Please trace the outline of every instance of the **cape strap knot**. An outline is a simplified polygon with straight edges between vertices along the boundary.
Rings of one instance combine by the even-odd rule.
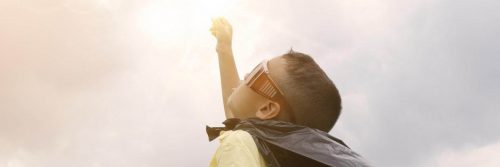
[[[206,128],[206,132],[208,136],[209,140],[210,142],[219,136],[221,131],[226,131],[234,129],[238,123],[239,124],[241,121],[241,120],[237,118],[229,118],[231,119],[227,119],[222,123],[226,126],[224,127],[211,127],[207,125]]]

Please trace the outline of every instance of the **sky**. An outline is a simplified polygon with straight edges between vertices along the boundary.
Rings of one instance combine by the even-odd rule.
[[[410,1],[388,0],[320,0],[316,1],[292,0],[259,1],[241,0],[35,0],[0,0],[0,167],[99,167],[207,166],[218,145],[218,141],[208,142],[204,125],[218,126],[224,119],[215,41],[209,31],[211,17],[224,16],[232,23],[234,31],[233,49],[240,76],[248,72],[262,60],[281,55],[291,49],[311,55],[337,85],[343,100],[342,113],[331,134],[341,139],[375,166],[396,167],[460,167],[471,166],[500,167],[500,111],[500,87],[500,55],[500,23],[499,0],[430,0]]]

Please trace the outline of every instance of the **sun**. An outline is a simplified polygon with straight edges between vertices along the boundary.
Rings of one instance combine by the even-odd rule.
[[[230,12],[236,1],[224,0],[187,0],[185,1],[172,1],[156,2],[148,4],[143,7],[138,11],[136,24],[140,30],[153,39],[158,40],[173,40],[181,38],[186,34],[188,30],[194,30],[199,29],[208,30],[211,24],[211,18],[230,15]]]
[[[182,30],[183,22],[182,17],[178,17],[179,11],[176,9],[171,7],[158,4],[157,5],[153,4],[149,4],[140,10],[138,14],[137,21],[137,25],[140,30],[149,36],[155,39],[168,39],[175,38],[178,33]]]

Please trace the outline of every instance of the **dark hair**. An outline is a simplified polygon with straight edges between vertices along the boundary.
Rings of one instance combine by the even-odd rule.
[[[286,75],[280,80],[280,86],[285,95],[285,98],[292,109],[296,124],[302,125],[321,130],[327,132],[331,130],[339,117],[341,110],[341,98],[339,92],[334,84],[314,60],[308,55],[291,50],[282,56],[286,63],[285,71]]]

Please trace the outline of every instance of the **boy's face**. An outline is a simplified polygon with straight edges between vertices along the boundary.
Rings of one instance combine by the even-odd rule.
[[[259,94],[250,88],[245,82],[241,81],[239,85],[235,88],[233,90],[232,94],[228,98],[227,104],[228,108],[235,118],[244,119],[254,117],[256,117],[256,113],[262,105],[270,100]],[[285,72],[281,69],[284,64],[279,62],[284,60],[281,60],[279,56],[270,60],[269,61],[268,66],[271,77],[276,78],[280,72]],[[245,75],[244,80],[248,79],[249,75]]]
[[[235,118],[245,119],[248,118],[255,117],[255,113],[257,112],[258,108],[266,99],[252,90],[252,89],[242,82],[237,86],[239,87],[234,88],[232,93],[228,98],[227,104],[228,108]]]

